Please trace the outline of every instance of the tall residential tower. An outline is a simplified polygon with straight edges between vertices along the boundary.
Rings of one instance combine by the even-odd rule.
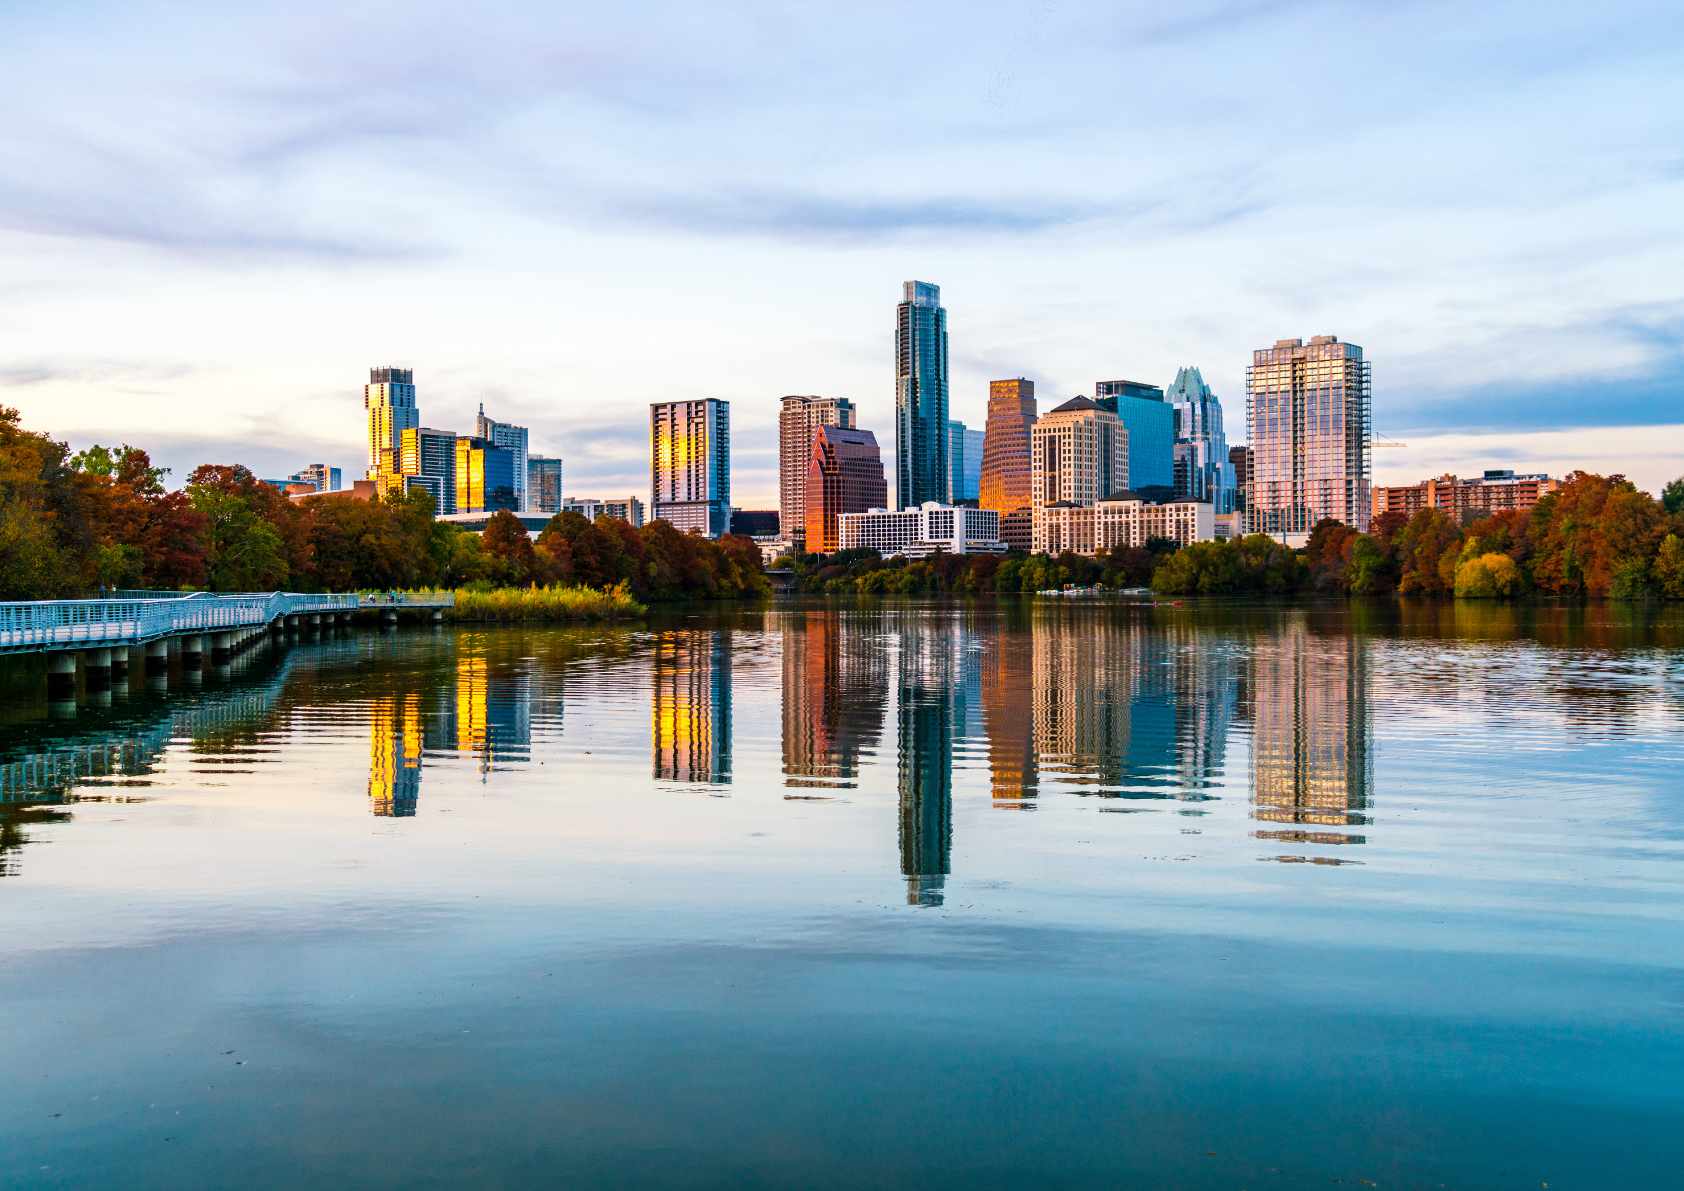
[[[486,440],[495,446],[507,449],[511,455],[514,471],[516,510],[527,511],[529,507],[527,480],[528,456],[528,428],[496,421],[486,416],[483,403],[481,402],[476,419],[475,436]]]
[[[946,502],[949,486],[948,449],[949,364],[946,310],[941,306],[939,285],[909,280],[903,284],[903,299],[897,309],[896,359],[896,508],[915,508],[929,501]]]
[[[1175,492],[1178,497],[1209,502],[1217,515],[1234,511],[1235,477],[1225,435],[1221,404],[1196,367],[1182,367],[1166,393],[1175,417],[1174,477]]]
[[[791,543],[801,543],[805,531],[807,484],[816,431],[823,426],[835,426],[851,430],[856,426],[854,405],[849,399],[793,395],[782,398],[779,419],[780,532]]]
[[[1313,337],[1308,345],[1296,338],[1278,340],[1272,348],[1257,350],[1247,374],[1247,414],[1251,479],[1247,502],[1247,532],[1269,534],[1295,546],[1304,542],[1316,522],[1330,518],[1362,531],[1369,529],[1371,508],[1371,372],[1360,347],[1325,335]]]
[[[714,539],[728,533],[731,508],[729,402],[710,398],[651,403],[651,516],[666,520],[683,532],[693,531]]]
[[[420,425],[412,368],[380,367],[370,369],[369,384],[364,387],[364,403],[367,414],[368,446],[367,478],[378,480],[384,471],[396,471],[396,453],[401,449],[401,431]]]

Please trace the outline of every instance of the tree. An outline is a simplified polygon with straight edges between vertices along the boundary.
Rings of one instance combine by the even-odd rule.
[[[80,594],[95,582],[96,560],[88,524],[87,494],[68,465],[66,445],[22,428],[17,410],[0,405],[0,599],[42,599]]]
[[[1460,551],[1462,532],[1445,514],[1435,509],[1421,509],[1393,537],[1393,547],[1397,562],[1399,592],[1403,594],[1447,594],[1453,589],[1455,568]]]
[[[1520,586],[1520,571],[1514,560],[1505,553],[1489,552],[1476,555],[1460,562],[1455,573],[1455,595],[1459,598],[1511,598],[1518,593]]]
[[[1661,596],[1670,600],[1684,599],[1684,540],[1675,533],[1668,533],[1658,549],[1653,568],[1653,576],[1656,589]]]
[[[276,524],[274,503],[263,496],[262,489],[285,502],[278,492],[258,481],[242,466],[204,465],[192,472],[187,490],[194,508],[207,520],[208,582],[217,591],[271,591],[285,586],[292,573],[290,545]]]
[[[127,445],[111,449],[97,444],[70,459],[89,496],[90,529],[98,556],[99,582],[104,586],[172,589],[202,585],[207,577],[208,523],[186,492],[167,492],[162,481],[168,470],[153,466],[147,451]]]
[[[526,528],[512,513],[506,510],[497,510],[490,518],[481,536],[481,548],[492,576],[498,582],[507,586],[524,586],[537,581],[540,569],[538,557]]]
[[[1665,512],[1669,515],[1677,515],[1684,512],[1684,476],[1668,482],[1663,489],[1661,497],[1661,502]]]

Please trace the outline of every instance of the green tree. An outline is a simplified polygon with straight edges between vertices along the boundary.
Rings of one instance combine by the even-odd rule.
[[[1656,589],[1661,596],[1670,600],[1684,599],[1684,539],[1675,533],[1668,533],[1661,543],[1653,567],[1653,577]]]
[[[1684,512],[1684,476],[1671,481],[1665,485],[1662,492],[1661,501],[1665,512],[1670,515],[1677,515]]]

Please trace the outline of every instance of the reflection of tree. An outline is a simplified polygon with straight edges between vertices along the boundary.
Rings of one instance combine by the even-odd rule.
[[[717,630],[693,630],[663,633],[656,640],[652,653],[653,667],[651,733],[654,777],[660,780],[709,784],[731,783],[731,649],[729,632]]]
[[[1345,827],[1365,823],[1371,784],[1371,721],[1366,637],[1344,635],[1320,636],[1309,633],[1302,623],[1292,622],[1271,635],[1258,638],[1252,653],[1252,729],[1251,772],[1255,819],[1300,828]],[[1298,842],[1361,843],[1364,837],[1340,832],[1293,830],[1258,834]]]
[[[72,816],[66,811],[54,806],[0,803],[0,877],[17,875],[15,853],[30,841],[23,828],[33,825],[68,822]]]
[[[908,904],[941,905],[946,877],[950,871],[952,828],[952,746],[955,726],[956,642],[952,628],[912,615],[900,631],[897,664],[898,771],[900,807],[899,837],[902,871],[907,881]]]
[[[788,786],[853,786],[861,757],[874,748],[881,730],[886,684],[886,664],[876,642],[835,612],[786,613],[782,619],[782,743],[784,775]]]

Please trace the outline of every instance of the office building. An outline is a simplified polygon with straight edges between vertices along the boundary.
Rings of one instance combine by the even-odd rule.
[[[948,469],[948,426],[949,380],[947,320],[938,285],[909,280],[903,284],[903,299],[897,309],[896,362],[896,507],[902,509],[947,500],[950,477]]]
[[[1044,509],[1055,504],[1085,506],[1129,489],[1129,434],[1115,414],[1085,397],[1075,397],[1036,421],[1031,434],[1032,548],[1037,552],[1047,552]]]
[[[1234,509],[1234,476],[1224,429],[1222,405],[1196,367],[1179,368],[1165,398],[1173,412],[1175,429],[1173,480],[1175,496],[1182,499],[1208,501],[1219,516]]]
[[[392,367],[371,368],[369,382],[364,391],[364,403],[367,416],[367,479],[377,480],[383,471],[396,470],[394,463],[402,431],[420,425],[412,370]]]
[[[779,417],[779,442],[780,524],[784,536],[794,545],[800,545],[806,522],[805,494],[814,436],[819,427],[828,425],[851,429],[856,426],[856,410],[849,399],[792,395],[782,398]]]
[[[918,559],[934,553],[964,554],[1005,552],[1006,547],[999,537],[999,518],[994,511],[929,502],[915,509],[894,510],[879,508],[859,513],[843,513],[837,517],[840,549],[874,549],[884,556],[899,555]]]
[[[289,476],[289,484],[309,484],[311,491],[320,492],[340,491],[343,486],[341,469],[320,463],[314,463]]]
[[[780,531],[780,514],[778,510],[732,509],[730,517],[728,532],[735,535],[757,538],[773,538],[778,536]]]
[[[475,436],[486,440],[495,446],[508,450],[511,454],[514,471],[517,503],[515,507],[520,511],[528,511],[527,479],[528,475],[528,432],[527,428],[493,420],[487,416],[481,402],[476,419]]]
[[[515,484],[515,454],[510,448],[498,446],[483,438],[465,436],[455,439],[456,455],[454,474],[456,514],[488,513],[500,510],[520,512],[518,493]]]
[[[537,512],[557,513],[561,510],[563,499],[563,462],[561,458],[541,455],[530,455],[527,460],[527,499],[528,511]]]
[[[434,495],[437,515],[446,515],[456,512],[456,453],[457,436],[450,431],[424,427],[410,427],[401,433],[397,462],[397,473],[406,479],[400,481],[406,490],[422,486]]]
[[[1299,338],[1278,340],[1272,348],[1256,350],[1247,375],[1247,415],[1251,473],[1247,515],[1248,532],[1266,533],[1294,546],[1303,545],[1315,524],[1327,518],[1367,531],[1371,513],[1371,373],[1360,346],[1326,335],[1313,337],[1307,345]]]
[[[1135,491],[1166,499],[1174,493],[1175,410],[1165,401],[1164,391],[1157,386],[1126,380],[1096,382],[1094,402],[1097,406],[1116,415],[1128,432],[1129,484]]]
[[[872,432],[824,424],[814,433],[805,485],[806,522],[803,539],[808,553],[830,554],[839,548],[838,516],[887,506],[887,486],[878,444]]]
[[[611,518],[625,521],[634,528],[641,527],[645,520],[645,505],[636,495],[621,499],[581,498],[563,498],[562,511],[575,512],[593,522],[605,518]]]
[[[983,443],[983,432],[970,430],[963,421],[950,420],[948,424],[949,476],[949,503],[962,503],[977,502],[979,498]]]
[[[1091,556],[1120,546],[1140,548],[1153,539],[1165,539],[1181,545],[1214,540],[1217,536],[1215,515],[1209,502],[1185,500],[1151,503],[1132,493],[1122,493],[1089,506],[1060,501],[1037,510],[1036,551],[1052,555],[1069,552]]]
[[[710,398],[656,403],[651,404],[651,516],[667,521],[683,532],[695,532],[714,539],[728,533],[730,516],[730,451],[729,402]]]
[[[1013,549],[1028,550],[1032,543],[1031,449],[1032,429],[1037,419],[1034,382],[1021,378],[991,381],[979,484],[979,506],[999,513],[1002,539]]]
[[[1410,517],[1423,509],[1437,509],[1458,524],[1471,517],[1482,517],[1506,510],[1531,510],[1543,496],[1556,490],[1561,483],[1545,474],[1517,474],[1509,469],[1485,470],[1481,477],[1464,479],[1450,473],[1408,486],[1377,486],[1373,488],[1371,505],[1373,518],[1389,513]]]

